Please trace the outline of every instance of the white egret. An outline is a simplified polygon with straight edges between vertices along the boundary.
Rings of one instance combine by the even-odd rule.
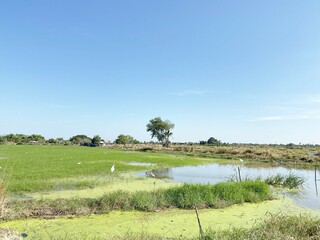
[[[112,165],[111,170],[112,174],[115,170],[115,165]]]
[[[155,176],[153,172],[152,171],[148,171],[147,170],[146,175],[150,177],[150,176],[155,178]]]
[[[79,165],[82,163],[80,162],[76,163]]]
[[[243,159],[240,158],[239,161],[242,162],[243,162]]]

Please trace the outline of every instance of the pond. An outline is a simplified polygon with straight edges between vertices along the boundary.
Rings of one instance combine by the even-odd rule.
[[[320,198],[317,196],[315,182],[315,173],[314,169],[307,170],[305,169],[300,169],[281,167],[257,167],[247,166],[243,164],[207,164],[209,165],[192,166],[188,166],[153,170],[148,172],[142,172],[138,173],[139,176],[143,176],[159,178],[168,178],[175,182],[190,183],[215,184],[215,183],[228,181],[232,176],[237,176],[238,172],[238,166],[240,169],[242,179],[248,178],[253,179],[260,177],[264,179],[271,175],[273,176],[279,173],[285,175],[292,173],[306,179],[304,186],[298,191],[291,192],[289,191],[283,191],[280,193],[294,200],[297,205],[313,209],[320,209]],[[317,178],[320,179],[320,171],[317,171]],[[320,180],[318,188],[320,189]]]

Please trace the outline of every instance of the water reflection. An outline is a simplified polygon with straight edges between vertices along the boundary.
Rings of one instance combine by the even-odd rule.
[[[295,201],[298,205],[314,209],[320,209],[320,203],[319,198],[316,193],[315,176],[315,171],[310,169],[302,169],[288,168],[280,166],[275,167],[265,166],[248,166],[241,164],[208,164],[210,165],[189,166],[159,169],[151,170],[155,178],[169,178],[176,182],[191,183],[213,184],[227,181],[232,176],[238,175],[238,171],[237,169],[240,165],[242,179],[248,178],[253,179],[260,178],[264,179],[272,175],[279,173],[287,176],[290,172],[306,179],[303,189],[300,191],[282,191],[281,194],[289,197]],[[144,173],[139,173],[140,176],[150,176],[150,174]]]

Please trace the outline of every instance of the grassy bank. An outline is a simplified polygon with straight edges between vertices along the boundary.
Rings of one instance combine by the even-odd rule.
[[[118,191],[109,193],[99,198],[56,199],[52,200],[47,199],[43,200],[22,200],[10,201],[7,207],[11,210],[7,212],[3,219],[16,219],[32,217],[51,217],[67,215],[79,215],[96,213],[101,214],[106,213],[112,210],[126,210],[153,211],[170,208],[191,209],[195,207],[202,208],[222,208],[236,204],[248,202],[254,203],[263,201],[271,198],[270,189],[266,183],[259,181],[247,181],[249,182],[227,183],[221,183],[214,185],[195,185],[187,184],[167,189],[154,190],[153,192],[147,191],[127,192],[123,191]]]

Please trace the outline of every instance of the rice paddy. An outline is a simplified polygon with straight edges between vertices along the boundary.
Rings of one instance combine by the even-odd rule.
[[[0,155],[7,158],[0,162],[1,171],[0,172],[0,177],[5,175],[8,180],[8,192],[12,193],[72,189],[90,188],[99,185],[101,178],[103,184],[107,182],[112,182],[116,175],[120,173],[151,169],[151,166],[134,165],[128,164],[132,162],[149,163],[153,163],[158,168],[173,166],[193,165],[213,162],[213,160],[203,158],[191,157],[184,157],[161,153],[152,154],[141,152],[132,152],[103,148],[94,148],[75,146],[37,146],[20,145],[16,146],[0,146]],[[116,170],[113,174],[110,170],[113,164],[116,166]]]

